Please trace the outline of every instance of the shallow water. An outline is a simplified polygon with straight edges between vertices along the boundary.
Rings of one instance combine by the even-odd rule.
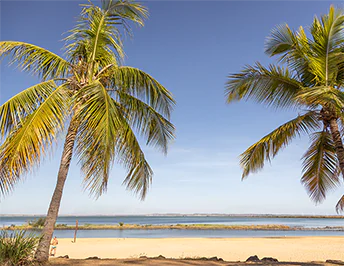
[[[344,226],[344,219],[322,218],[270,218],[242,217],[220,216],[78,216],[60,216],[57,220],[57,224],[61,224],[74,225],[76,220],[78,220],[80,225],[89,224],[106,224],[113,225],[122,222],[125,224],[138,224],[143,225],[150,224],[154,225],[191,224],[215,224],[238,225],[251,225],[274,224],[309,228],[331,226]],[[12,224],[17,225],[21,225],[30,220],[37,219],[39,216],[0,216],[0,226],[8,226]]]
[[[238,225],[254,225],[271,224],[310,228],[331,226],[344,226],[344,219],[322,218],[269,218],[218,216],[84,216],[80,217],[76,216],[60,216],[57,220],[57,224],[61,224],[74,225],[77,219],[80,225],[89,224],[109,224],[116,225],[121,222],[125,224],[136,224],[145,225],[149,224],[156,225],[189,224],[215,224]],[[268,231],[246,230],[180,230],[176,229],[154,230],[149,230],[142,229],[138,230],[82,230],[78,231],[78,237],[85,238],[157,238],[202,237],[211,237],[215,238],[230,237],[272,237],[295,236],[344,236],[344,231]],[[39,218],[36,216],[8,216],[4,217],[0,217],[0,226],[19,225],[25,224],[27,221]],[[73,237],[75,231],[71,230],[55,230],[56,237]]]
[[[260,237],[279,237],[302,236],[344,236],[344,231],[273,231],[241,230],[183,230],[173,229],[159,230],[161,229],[151,230],[139,229],[141,230],[80,230],[76,233],[78,238],[237,238]],[[74,238],[74,230],[55,230],[54,235],[58,238]],[[39,234],[39,231],[34,231],[35,234]]]

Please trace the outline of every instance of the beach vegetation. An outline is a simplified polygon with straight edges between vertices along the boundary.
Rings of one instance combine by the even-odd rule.
[[[303,165],[301,180],[312,200],[318,203],[324,200],[328,192],[340,185],[339,176],[344,173],[344,149],[342,140],[344,129],[344,95],[343,91],[344,79],[344,55],[343,51],[344,39],[344,16],[342,11],[331,6],[328,13],[320,18],[315,17],[311,26],[305,29],[301,26],[296,30],[291,29],[287,24],[277,26],[266,40],[265,52],[270,56],[277,57],[278,63],[266,67],[259,63],[252,66],[248,65],[240,72],[229,75],[225,90],[228,103],[243,100],[251,100],[278,110],[288,109],[300,112],[296,117],[273,130],[241,154],[240,163],[243,169],[242,179],[246,178],[249,174],[256,173],[264,167],[265,162],[272,159],[295,138],[303,135],[310,136],[310,146],[302,157]],[[336,205],[337,213],[344,210],[344,195]]]
[[[123,222],[119,222],[119,226],[123,227],[122,226],[125,224]]]
[[[4,230],[0,231],[0,265],[11,266],[30,265],[34,265],[34,253],[37,247],[39,240],[39,236],[35,235],[32,233],[28,233],[24,230],[14,231],[11,234]]]
[[[67,224],[56,224],[55,228],[66,228],[67,226]],[[75,226],[74,225],[74,227],[75,227]]]
[[[32,220],[30,220],[26,223],[29,223],[27,224],[33,227],[43,227],[46,220],[46,217],[42,217]]]
[[[24,71],[30,72],[40,78],[41,82],[24,90],[10,99],[0,106],[0,188],[1,194],[7,194],[22,177],[37,168],[45,156],[56,148],[55,143],[64,135],[64,143],[56,185],[50,204],[35,257],[40,262],[48,261],[49,247],[57,217],[64,187],[72,157],[76,158],[82,171],[84,188],[97,198],[106,192],[110,171],[114,162],[120,163],[128,171],[123,184],[144,200],[152,180],[153,172],[138,141],[137,134],[149,145],[157,148],[166,155],[169,141],[174,138],[174,126],[169,120],[175,102],[170,92],[149,74],[137,68],[123,65],[124,53],[122,39],[123,34],[131,34],[130,23],[143,26],[148,14],[147,9],[139,3],[129,0],[102,0],[98,6],[90,2],[82,7],[80,18],[76,25],[65,38],[64,58],[42,47],[21,41],[0,41],[0,58],[9,57],[10,64],[15,64]]]

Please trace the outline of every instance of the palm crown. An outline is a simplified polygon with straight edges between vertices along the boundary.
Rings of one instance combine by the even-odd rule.
[[[0,187],[3,194],[10,191],[21,176],[40,164],[41,159],[51,148],[68,123],[75,132],[75,152],[82,169],[85,187],[98,197],[106,188],[111,165],[115,159],[129,170],[125,182],[128,188],[140,193],[141,197],[145,196],[153,173],[134,133],[134,129],[151,145],[160,147],[166,154],[168,141],[173,138],[174,127],[169,120],[174,101],[170,92],[149,75],[138,69],[120,65],[124,54],[122,49],[121,36],[118,26],[124,26],[125,31],[129,31],[128,20],[143,26],[143,20],[147,15],[147,10],[136,2],[103,0],[101,8],[92,4],[84,5],[79,22],[66,39],[65,59],[49,51],[35,45],[21,42],[4,41],[0,42],[0,57],[11,56],[11,63],[17,63],[22,69],[40,76],[44,81],[21,92],[0,106],[0,134],[3,140],[0,150]]]
[[[63,150],[55,188],[50,204],[39,244],[34,257],[40,262],[47,262],[49,255],[49,246],[58,214],[63,190],[73,153],[77,156],[84,178],[84,187],[98,198],[106,189],[112,164],[115,160],[125,166],[128,172],[124,182],[128,188],[144,198],[152,178],[153,173],[136,138],[135,131],[150,145],[157,146],[166,154],[168,142],[174,137],[174,127],[169,120],[174,101],[170,92],[148,74],[138,69],[120,65],[123,55],[120,26],[124,27],[124,32],[130,33],[129,21],[142,25],[148,11],[139,4],[130,0],[103,0],[100,7],[90,4],[84,5],[79,22],[66,38],[65,59],[38,46],[26,43],[6,41],[0,42],[0,57],[11,56],[12,62],[42,78],[42,82],[23,91],[9,100],[0,107],[0,134],[2,141],[0,148],[0,188],[3,195],[11,190],[20,177],[38,166],[43,156],[50,150],[60,134],[67,128]]]
[[[266,43],[266,53],[271,56],[277,56],[282,66],[271,65],[267,68],[258,63],[254,66],[248,66],[239,73],[230,75],[226,87],[227,103],[243,99],[253,99],[258,102],[277,108],[289,108],[303,112],[294,119],[285,123],[248,148],[241,156],[241,163],[243,170],[243,178],[263,168],[265,160],[269,161],[278,154],[278,152],[290,143],[292,139],[303,134],[309,134],[312,142],[303,157],[303,174],[301,179],[313,201],[320,202],[325,198],[327,191],[339,185],[339,176],[340,172],[344,173],[344,157],[342,140],[344,96],[343,92],[344,70],[344,37],[343,33],[344,19],[342,12],[331,6],[329,13],[319,18],[315,17],[311,26],[309,37],[301,26],[296,32],[292,30],[286,25],[278,26],[271,34]],[[342,210],[344,206],[343,198],[337,203],[337,211]]]

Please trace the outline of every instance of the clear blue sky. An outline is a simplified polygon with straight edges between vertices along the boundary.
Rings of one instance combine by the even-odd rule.
[[[300,182],[301,170],[300,158],[309,144],[308,138],[297,139],[259,173],[251,176],[245,181],[241,181],[241,170],[239,166],[239,155],[250,145],[282,123],[293,117],[296,113],[276,111],[250,102],[242,102],[230,105],[225,105],[224,86],[227,74],[239,71],[245,65],[259,61],[265,65],[273,61],[264,54],[264,41],[273,27],[286,22],[293,28],[311,24],[313,16],[327,13],[331,2],[319,1],[292,1],[288,2],[274,1],[151,1],[143,3],[149,7],[150,17],[143,28],[133,27],[134,39],[125,39],[126,65],[137,67],[151,74],[174,94],[177,104],[172,119],[177,129],[176,139],[171,145],[167,157],[148,147],[144,148],[155,174],[151,188],[145,201],[141,202],[121,185],[125,174],[121,166],[114,165],[107,193],[96,201],[82,190],[80,171],[75,161],[70,170],[61,205],[60,214],[138,214],[161,213],[277,213],[304,214],[335,214],[334,206],[344,191],[344,186],[329,194],[325,202],[317,206],[311,201]],[[62,34],[72,28],[81,9],[78,1],[1,1],[1,40],[14,40],[30,42],[62,55]],[[19,184],[11,195],[1,199],[0,214],[45,214],[54,188],[61,152],[60,147],[39,169]],[[0,94],[0,104],[5,102],[8,98],[39,81],[2,61],[1,65]],[[334,2],[336,6],[343,6],[342,2]]]

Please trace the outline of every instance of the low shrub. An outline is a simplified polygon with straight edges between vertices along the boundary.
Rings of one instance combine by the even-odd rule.
[[[65,224],[57,224],[56,227],[67,227],[69,225]]]
[[[40,218],[32,220],[30,220],[26,223],[29,223],[27,224],[33,227],[43,227],[46,220],[46,217],[40,217]]]
[[[0,232],[0,265],[11,266],[28,265],[32,265],[34,262],[34,253],[38,244],[40,237],[35,235],[31,233],[27,234],[25,230],[16,231],[9,233],[5,230]]]

